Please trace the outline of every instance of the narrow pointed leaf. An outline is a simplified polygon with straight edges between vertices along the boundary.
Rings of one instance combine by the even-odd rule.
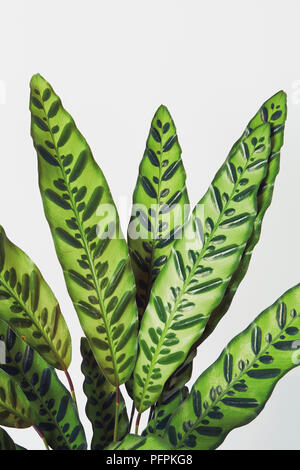
[[[136,405],[139,411],[143,411],[156,402],[162,390],[164,383],[184,360],[193,344],[201,337],[211,312],[220,302],[231,278],[239,264],[246,243],[251,235],[256,214],[257,200],[257,192],[265,176],[270,147],[270,124],[264,124],[251,133],[230,155],[218,172],[207,192],[195,208],[189,221],[185,226],[182,238],[176,241],[164,270],[154,283],[148,306],[142,320],[139,341],[140,345],[146,343],[151,353],[151,358],[145,354],[145,350],[141,346],[135,370],[135,376],[139,376],[141,380],[135,382],[134,392]],[[164,309],[166,313],[165,321],[156,313],[155,304],[158,298],[162,299]],[[228,161],[236,168],[237,178],[234,182],[227,170]],[[175,345],[165,346],[165,342],[170,334],[179,341]],[[159,335],[159,343],[155,344],[149,332],[153,327]],[[216,197],[216,187],[223,201],[222,212]],[[236,197],[249,187],[254,188],[246,196]],[[161,378],[157,379],[150,378],[154,371],[161,373]],[[260,143],[260,148],[258,153],[256,141]]]
[[[260,314],[249,327],[233,339],[223,351],[217,361],[208,368],[199,378],[194,385],[188,398],[183,403],[171,419],[163,437],[178,449],[213,449],[219,446],[229,432],[235,428],[246,424],[255,419],[265,405],[279,379],[299,364],[300,326],[300,283],[281,296],[275,303]],[[283,330],[277,323],[277,310],[283,306],[287,309],[287,320]],[[252,345],[257,343],[258,330],[261,332],[261,344],[259,348]]]
[[[201,343],[209,336],[223,316],[224,316],[231,304],[232,300],[239,285],[246,273],[250,262],[253,250],[260,238],[261,228],[264,216],[272,200],[274,185],[280,166],[280,151],[283,144],[284,128],[287,114],[286,101],[286,94],[281,90],[264,103],[258,112],[249,123],[244,134],[245,136],[264,122],[268,122],[271,127],[271,144],[270,153],[268,161],[267,173],[260,186],[257,198],[257,214],[254,223],[253,232],[246,245],[240,263],[227,288],[225,294],[221,303],[212,313],[201,339]]]
[[[250,132],[264,122],[268,122],[271,127],[271,145],[267,171],[266,175],[259,188],[257,198],[257,215],[254,224],[253,232],[247,243],[239,265],[228,286],[225,294],[220,304],[211,314],[202,336],[193,346],[194,349],[207,338],[227,311],[238,287],[241,281],[245,275],[249,265],[254,247],[259,240],[263,217],[271,202],[272,198],[274,183],[279,170],[280,156],[280,152],[283,142],[284,125],[286,118],[287,111],[286,106],[286,96],[284,92],[279,92],[264,103],[262,107],[249,123],[241,139],[235,144],[234,148],[237,148],[243,137],[245,138]],[[237,181],[237,171],[234,165],[228,160],[227,171],[233,182]],[[248,193],[253,189],[251,187],[241,192],[238,197],[242,194]],[[218,243],[222,241],[222,237],[215,237],[213,242]],[[219,191],[216,192],[215,198],[219,197],[217,204],[221,205]]]
[[[25,448],[21,446],[14,442],[7,432],[2,428],[0,428],[0,450],[26,450]]]
[[[86,441],[84,431],[79,419],[77,409],[69,392],[58,378],[54,369],[48,365],[46,361],[34,350],[15,334],[4,321],[0,321],[0,338],[6,343],[6,364],[0,364],[0,369],[8,374],[19,385],[27,399],[31,409],[33,422],[43,433],[49,445],[56,450],[77,450],[86,448]]]
[[[142,316],[148,302],[151,288],[154,281],[167,260],[172,246],[188,214],[188,206],[189,202],[185,184],[186,176],[181,157],[181,150],[177,137],[176,129],[172,118],[167,108],[162,105],[157,110],[152,121],[144,155],[139,168],[139,174],[133,197],[133,206],[132,215],[128,229],[128,241],[132,260],[132,264],[137,286],[137,300],[140,316]]]
[[[126,243],[120,232],[119,219],[105,177],[93,158],[90,148],[76,126],[72,118],[63,107],[59,98],[48,83],[39,75],[32,77],[30,106],[32,117],[31,133],[38,156],[39,168],[39,183],[46,216],[50,226],[59,260],[62,266],[68,290],[73,302],[83,329],[90,343],[96,359],[108,380],[114,385],[121,384],[130,377],[135,361],[136,349],[137,311],[135,301],[135,286]],[[40,128],[36,122],[36,117],[42,120],[49,130]],[[116,337],[114,333],[116,328],[123,326],[123,333]],[[40,102],[40,107],[35,106],[36,99]],[[65,200],[68,204],[60,204],[61,200]],[[53,197],[48,198],[50,189]],[[47,100],[42,99],[46,92]],[[54,191],[58,196],[53,196]]]
[[[16,446],[16,450],[20,451],[24,451],[27,450],[27,449],[20,445],[16,443],[15,446]]]
[[[82,338],[81,343],[81,353],[83,359],[81,369],[85,377],[83,388],[85,394],[87,398],[86,410],[86,414],[92,424],[93,430],[93,434],[91,446],[91,450],[101,450],[108,446],[113,440],[115,420],[116,388],[108,382],[98,365],[95,359],[92,351],[86,338]],[[125,403],[120,393],[120,402],[118,414],[119,415],[118,428],[118,440],[123,439],[128,431],[129,423]]]
[[[71,361],[71,341],[70,334],[57,301],[52,291],[42,276],[37,267],[25,253],[8,239],[2,227],[0,227],[0,303],[0,318],[7,322],[10,326],[44,357],[47,362],[58,369],[67,369]]]

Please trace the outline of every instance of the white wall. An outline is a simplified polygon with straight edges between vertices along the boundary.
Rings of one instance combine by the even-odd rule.
[[[188,178],[187,182],[192,203],[199,200],[232,145],[263,101],[280,89],[284,89],[288,94],[289,113],[281,166],[272,205],[266,216],[260,242],[254,253],[250,269],[235,298],[231,310],[199,351],[193,379],[216,358],[227,342],[289,287],[299,282],[300,176],[300,77],[299,30],[300,4],[297,0],[208,1],[198,0],[80,0],[9,0],[0,0],[0,220],[10,238],[35,260],[58,298],[72,334],[74,355],[70,371],[76,386],[82,420],[90,437],[92,431],[84,414],[85,398],[82,392],[79,345],[81,330],[71,302],[68,297],[47,224],[44,217],[37,182],[36,157],[29,134],[30,118],[28,109],[30,76],[38,71],[51,82],[87,139],[110,184],[116,202],[126,195],[130,201],[137,175],[137,167],[142,155],[152,115],[161,102],[168,106],[176,122]],[[300,449],[298,422],[300,417],[300,369],[294,369],[280,382],[262,413],[249,425],[231,432],[221,449]],[[29,448],[43,448],[40,439],[30,430],[10,431],[16,441]],[[126,231],[126,214],[121,218]]]

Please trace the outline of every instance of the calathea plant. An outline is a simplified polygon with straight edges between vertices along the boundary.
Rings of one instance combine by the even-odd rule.
[[[190,214],[185,174],[175,126],[166,106],[159,107],[152,122],[135,189],[127,243],[122,235],[118,215],[108,185],[85,140],[52,88],[39,74],[32,77],[30,101],[32,138],[38,156],[39,184],[45,212],[68,289],[84,333],[81,343],[83,386],[87,398],[86,413],[93,426],[92,449],[189,449],[214,449],[223,441],[229,431],[254,419],[264,406],[278,380],[298,363],[297,352],[300,342],[300,285],[293,287],[257,317],[249,327],[230,342],[217,361],[202,373],[190,391],[186,385],[190,378],[197,347],[212,332],[228,309],[236,291],[247,270],[253,250],[260,237],[262,220],[270,203],[279,166],[286,114],[286,95],[281,91],[264,103],[233,147],[204,196]],[[0,236],[0,337],[6,348],[6,359],[0,369],[0,423],[5,427],[34,427],[44,441],[47,448],[77,450],[89,447],[78,413],[73,386],[68,370],[71,360],[71,338],[56,298],[36,266],[23,251],[12,243],[1,227]],[[21,450],[4,429],[0,429],[0,449]],[[133,403],[130,418],[120,388],[124,383]],[[138,435],[141,414],[149,410],[148,426]],[[55,369],[65,371],[70,387],[70,393],[59,379]],[[131,433],[132,423],[137,409],[135,434]]]

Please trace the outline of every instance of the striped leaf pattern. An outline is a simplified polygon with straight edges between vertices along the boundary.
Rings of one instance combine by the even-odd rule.
[[[6,345],[6,364],[0,364],[1,373],[3,371],[21,388],[23,393],[26,397],[32,413],[32,421],[44,435],[49,445],[55,450],[78,450],[86,448],[86,443],[84,431],[79,419],[77,410],[70,394],[58,378],[53,368],[49,366],[45,360],[32,348],[16,335],[10,327],[4,322],[0,320],[0,340],[4,341]]]
[[[257,208],[257,192],[265,176],[270,148],[270,126],[266,123],[256,129],[235,148],[218,172],[207,192],[194,209],[192,216],[185,226],[182,239],[176,240],[167,264],[153,286],[148,306],[142,320],[139,341],[140,350],[135,370],[135,379],[134,390],[136,407],[141,412],[156,402],[167,379],[185,359],[190,349],[202,334],[211,312],[220,302],[232,276],[238,266],[246,244],[252,232]]]
[[[28,400],[18,384],[4,371],[0,368],[0,424],[7,427],[24,428],[30,427],[33,423],[33,414]]]
[[[271,127],[271,146],[268,164],[267,173],[260,186],[257,197],[257,213],[252,234],[247,243],[242,257],[240,263],[227,288],[221,303],[212,313],[201,339],[201,343],[209,336],[229,308],[236,291],[240,283],[246,274],[251,258],[253,250],[259,240],[261,231],[261,227],[264,216],[272,200],[274,185],[280,166],[280,151],[283,144],[284,130],[287,113],[286,100],[286,95],[282,90],[265,102],[257,113],[249,123],[245,131],[244,136],[248,135],[254,129],[263,123],[268,122]]]
[[[143,436],[154,434],[157,436],[162,437],[167,426],[173,414],[187,397],[189,392],[187,387],[182,387],[181,389],[177,389],[173,394],[164,399],[160,399],[159,403],[155,406],[153,414],[148,424],[146,429],[142,433]]]
[[[106,450],[162,450],[171,450],[173,446],[169,446],[168,442],[155,435],[144,436],[144,437],[138,435],[132,434],[128,434],[123,441],[120,441],[116,443],[111,444]]]
[[[7,432],[2,428],[0,428],[0,450],[22,450],[22,451],[26,450],[25,448],[14,442]]]
[[[265,405],[279,379],[299,364],[300,330],[300,283],[280,297],[274,304],[259,315],[249,327],[233,339],[223,351],[217,361],[208,368],[199,378],[194,385],[188,398],[183,403],[171,419],[164,435],[174,447],[186,449],[213,449],[219,446],[231,430],[248,423],[256,418]]]
[[[67,286],[83,329],[90,343],[96,359],[110,383],[116,386],[126,381],[130,376],[135,363],[137,339],[137,310],[135,300],[135,285],[126,243],[120,231],[119,220],[106,180],[94,159],[87,143],[77,128],[72,118],[63,108],[60,100],[51,87],[40,75],[35,75],[31,81],[31,91],[30,106],[32,117],[31,133],[38,156],[39,170],[39,182],[45,213],[51,229],[58,257],[63,269]]]
[[[8,323],[26,342],[37,350],[49,364],[56,368],[66,370],[71,362],[71,341],[70,334],[57,301],[52,291],[42,276],[37,267],[27,255],[7,238],[4,229],[0,226],[0,318]]]
[[[253,250],[259,240],[261,231],[261,225],[266,211],[271,203],[274,185],[276,177],[279,171],[280,157],[280,150],[283,144],[284,126],[287,114],[286,101],[286,94],[281,90],[264,103],[256,114],[251,120],[242,136],[234,145],[233,150],[237,148],[242,139],[264,122],[269,122],[271,129],[271,146],[266,176],[263,180],[258,191],[257,198],[257,213],[253,228],[253,232],[247,243],[239,265],[231,279],[221,302],[211,314],[201,338],[193,345],[194,350],[208,337],[229,308],[240,283],[246,274],[251,258]]]
[[[85,394],[87,398],[86,410],[86,414],[92,424],[93,430],[93,436],[91,446],[91,450],[101,450],[108,446],[113,440],[115,420],[116,394],[116,388],[108,382],[98,365],[95,359],[92,351],[86,338],[81,338],[81,353],[83,358],[81,368],[85,378],[83,388]],[[128,431],[129,423],[125,403],[120,393],[120,403],[118,413],[118,439],[120,440],[124,438]]]
[[[147,305],[152,285],[157,276],[169,257],[170,252],[176,238],[180,236],[183,223],[188,213],[189,202],[185,184],[186,176],[181,157],[181,149],[178,141],[176,129],[172,118],[167,108],[161,105],[156,112],[152,121],[145,151],[139,169],[139,173],[133,197],[133,206],[132,215],[128,229],[128,241],[137,288],[137,303],[141,317]]]

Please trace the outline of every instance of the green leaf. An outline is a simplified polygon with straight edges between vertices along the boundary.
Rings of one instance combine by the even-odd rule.
[[[248,328],[233,339],[223,351],[217,361],[208,368],[199,378],[194,385],[188,397],[173,415],[163,437],[178,449],[213,449],[219,446],[231,430],[248,423],[254,419],[264,407],[279,379],[299,364],[300,326],[300,283],[286,292],[271,306],[264,311],[250,324]],[[277,323],[277,312],[284,304],[287,314],[286,324],[283,330]]]
[[[166,450],[170,450],[173,448],[164,440],[159,437],[153,435],[145,436],[147,437],[140,436],[133,434],[128,434],[123,441],[114,443],[107,447],[106,450]]]
[[[21,446],[14,442],[7,432],[2,428],[0,428],[0,450],[26,450],[25,448]]]
[[[263,123],[268,122],[271,127],[271,145],[266,176],[261,183],[258,193],[257,200],[257,214],[255,220],[252,234],[245,247],[243,255],[234,275],[229,283],[222,301],[212,313],[201,339],[201,343],[208,337],[228,310],[239,285],[246,273],[250,262],[253,250],[260,238],[261,228],[264,216],[271,203],[276,177],[279,171],[280,161],[280,151],[283,144],[284,128],[287,114],[286,99],[286,94],[282,91],[280,91],[265,102],[257,113],[250,121],[244,133],[244,136]],[[238,145],[239,141],[235,144]]]
[[[128,240],[137,289],[137,300],[140,316],[142,316],[147,305],[152,285],[167,260],[176,237],[176,232],[180,230],[188,214],[188,210],[184,211],[185,205],[188,207],[189,202],[185,182],[186,176],[181,157],[181,149],[178,142],[175,125],[167,108],[162,105],[157,110],[152,121],[149,135],[147,140],[146,147],[139,169],[139,174],[133,196],[133,204],[132,215],[128,229]]]
[[[271,133],[276,123],[269,119],[274,112],[262,112],[263,108],[271,110],[275,108],[282,110],[277,116],[278,122],[282,126],[278,132],[272,136],[270,153],[267,172],[266,176],[260,186],[257,197],[258,211],[256,219],[254,223],[254,230],[245,248],[241,261],[226,290],[226,292],[220,304],[212,313],[209,319],[202,336],[194,346],[194,348],[205,340],[209,336],[229,307],[240,282],[246,273],[251,257],[253,248],[259,240],[261,225],[264,215],[271,202],[274,183],[279,170],[280,150],[283,143],[284,124],[286,117],[286,96],[284,92],[279,92],[268,100],[262,107],[250,122],[242,137],[245,137],[253,129],[262,124],[265,120],[271,124]],[[233,182],[237,182],[237,172],[235,167],[229,160],[227,170]],[[249,187],[235,196],[235,199],[241,199],[241,195],[248,194],[253,191],[253,185]],[[212,241],[216,244],[226,240],[223,236],[215,237]],[[242,186],[247,182],[241,180]],[[236,149],[241,139],[235,145]],[[223,203],[219,199],[219,204]]]
[[[0,451],[3,450],[8,450],[12,451],[13,450],[17,450],[16,447],[16,445],[12,439],[6,431],[2,428],[0,428]]]
[[[86,449],[86,441],[84,431],[79,419],[77,409],[70,394],[63,384],[59,380],[53,368],[49,366],[45,360],[33,349],[18,337],[6,323],[0,320],[0,339],[4,341],[6,346],[6,364],[0,364],[0,372],[4,371],[8,375],[17,383],[26,397],[30,405],[32,422],[41,430],[50,446],[56,450],[73,450]]]
[[[71,361],[71,340],[69,332],[57,300],[35,264],[25,253],[8,239],[3,228],[0,226],[0,242],[1,250],[0,255],[1,259],[0,268],[0,318],[6,322],[21,336],[25,339],[27,343],[38,351],[49,364],[59,369],[67,369]]]
[[[81,353],[83,359],[81,369],[85,377],[83,388],[85,394],[87,398],[86,410],[86,414],[92,424],[93,430],[93,436],[91,446],[91,450],[101,450],[108,446],[113,440],[115,417],[116,393],[115,387],[108,382],[105,377],[94,358],[93,353],[86,338],[81,338]],[[119,418],[118,425],[118,439],[120,440],[124,438],[128,431],[129,424],[124,399],[120,393],[120,402],[118,414]]]
[[[79,318],[82,327],[91,345],[95,357],[106,377],[112,385],[120,385],[130,377],[134,366],[137,344],[137,310],[135,302],[135,285],[126,243],[120,232],[119,219],[105,177],[93,158],[90,148],[76,126],[72,118],[63,107],[59,98],[48,83],[38,74],[31,79],[31,91],[30,106],[32,117],[31,131],[39,162],[39,182],[45,213],[51,229],[58,258],[62,266],[68,290]],[[51,143],[48,152],[52,158],[45,158],[45,153],[40,151],[46,140]],[[35,115],[48,125],[49,131],[43,130],[36,125]],[[122,335],[114,336],[115,328],[124,325]],[[49,197],[49,189],[59,195],[55,197]],[[40,99],[48,89],[46,102]],[[38,99],[42,106],[36,107],[33,101]],[[61,199],[67,202],[61,205]],[[126,291],[126,303],[123,297]]]
[[[15,446],[16,446],[16,450],[23,451],[27,450],[27,449],[20,445],[16,443]]]
[[[151,361],[145,354],[144,350],[140,349],[135,371],[141,378],[143,387],[136,380],[134,390],[136,407],[141,412],[157,401],[160,392],[153,392],[153,385],[162,385],[185,359],[190,349],[201,336],[212,311],[221,301],[230,280],[240,262],[246,243],[251,235],[256,214],[257,192],[265,176],[270,146],[270,124],[264,124],[251,133],[230,155],[216,175],[208,191],[196,206],[189,221],[185,226],[182,238],[177,240],[162,273],[157,279],[152,289],[150,299],[142,321],[139,342],[146,342],[152,354]],[[155,302],[157,298],[161,298],[166,312],[166,317],[163,322],[156,313]],[[247,184],[243,184],[243,190],[251,186],[256,188],[239,201],[234,197],[241,192],[240,182],[247,180]],[[154,344],[149,334],[150,327],[160,331],[160,340],[158,344]],[[163,344],[170,332],[178,339],[178,343],[165,348]],[[235,183],[227,172],[228,162],[236,168],[237,177]],[[162,378],[154,380],[150,379],[154,369],[160,372]],[[222,212],[216,197],[216,187],[223,201]],[[249,165],[263,159],[264,165],[249,169]],[[256,152],[255,139],[265,147]]]
[[[193,348],[189,353],[186,359],[176,370],[170,377],[165,384],[163,390],[161,397],[162,401],[167,401],[170,397],[175,395],[177,391],[182,390],[186,384],[191,378],[192,374],[193,360],[197,354],[197,350]],[[170,337],[164,342],[164,346],[171,344],[177,344],[174,337]]]
[[[0,369],[0,424],[4,426],[20,428],[26,428],[32,426],[34,419],[30,404],[25,395],[17,383],[7,373]]]

